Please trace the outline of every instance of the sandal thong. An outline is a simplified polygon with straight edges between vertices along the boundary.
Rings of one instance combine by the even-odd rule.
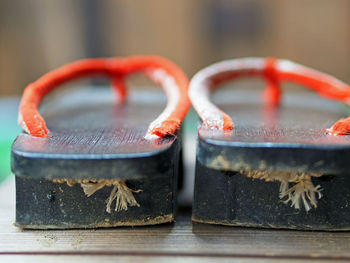
[[[19,124],[25,129],[16,139],[12,148],[12,170],[16,177],[16,225],[20,227],[44,229],[53,228],[93,228],[102,227],[146,225],[170,222],[174,221],[177,193],[177,180],[179,169],[181,142],[181,135],[178,130],[189,108],[189,100],[187,96],[188,80],[183,71],[169,60],[156,56],[134,56],[129,58],[88,59],[70,63],[46,74],[26,87],[21,100],[19,112]],[[47,94],[65,82],[86,76],[104,75],[111,78],[116,95],[112,96],[109,90],[102,88],[87,88],[75,90],[43,105],[43,118],[38,110],[39,104]],[[126,98],[125,78],[134,73],[143,73],[155,82],[163,87],[167,96],[167,104],[163,111],[164,104],[161,97],[150,89],[138,90],[130,96],[130,103],[124,102]],[[120,103],[114,103],[116,97]]]
[[[281,94],[280,86],[281,82],[292,82],[309,88],[326,98],[346,103],[350,103],[350,87],[331,76],[289,61],[270,58],[245,58],[223,61],[212,65],[199,71],[190,81],[189,96],[191,101],[202,121],[198,129],[198,145],[196,161],[196,171],[193,213],[193,220],[198,222],[218,224],[274,228],[325,230],[350,230],[350,212],[348,205],[350,198],[350,161],[350,135],[350,118],[341,119],[345,113],[341,105],[332,101],[316,97],[312,94],[287,93],[283,101],[283,105],[279,106]],[[228,80],[235,79],[242,76],[251,77],[261,76],[267,81],[267,87],[262,97],[255,91],[227,91],[217,97],[220,109],[209,100],[209,94],[214,87]]]

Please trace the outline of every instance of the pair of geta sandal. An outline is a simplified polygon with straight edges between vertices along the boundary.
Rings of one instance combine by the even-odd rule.
[[[174,221],[177,202],[178,178],[181,173],[181,133],[179,129],[192,103],[199,116],[195,183],[192,220],[197,222],[230,225],[317,230],[350,230],[350,135],[350,118],[342,119],[345,107],[333,101],[322,99],[308,93],[288,92],[280,106],[282,82],[290,82],[310,88],[323,97],[345,103],[350,103],[350,86],[328,75],[288,61],[269,58],[247,58],[222,61],[201,70],[189,82],[184,72],[169,60],[156,56],[134,56],[126,58],[88,59],[70,63],[46,74],[27,86],[23,94],[19,111],[19,124],[24,128],[12,146],[12,169],[16,177],[16,225],[25,228],[52,229],[59,228],[91,228],[121,226],[150,225]],[[112,81],[114,97],[108,89],[92,87],[67,92],[44,102],[41,115],[38,108],[45,96],[62,84],[84,76],[108,76]],[[262,97],[257,90],[236,91],[226,90],[217,95],[217,107],[209,99],[210,92],[220,84],[240,77],[261,77],[268,83]],[[168,102],[162,112],[163,98],[151,89],[135,89],[127,101],[126,77],[136,73],[142,73],[164,88]]]

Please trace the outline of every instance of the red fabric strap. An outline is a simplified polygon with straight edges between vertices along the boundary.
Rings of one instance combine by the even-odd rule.
[[[126,58],[101,58],[80,60],[63,66],[44,75],[34,82],[28,85],[25,89],[20,103],[19,112],[19,123],[24,129],[28,133],[33,136],[45,138],[50,136],[50,132],[46,126],[45,121],[38,111],[39,104],[46,95],[61,84],[71,80],[86,76],[101,75],[105,75],[112,78],[112,85],[121,98],[122,102],[125,101],[126,93],[124,78],[130,74],[141,72],[145,73],[153,79],[157,81],[166,89],[174,88],[177,95],[176,98],[168,97],[168,103],[166,108],[162,114],[150,125],[149,134],[161,137],[174,134],[179,127],[190,107],[190,103],[187,95],[188,87],[188,78],[180,68],[170,61],[164,58],[157,56],[134,56]]]
[[[264,92],[264,97],[268,104],[273,105],[278,105],[280,101],[281,95],[280,85],[283,81],[287,81],[302,85],[313,90],[323,97],[336,100],[350,104],[350,86],[331,76],[292,62],[287,60],[283,60],[272,58],[244,58],[242,59],[236,59],[219,62],[205,68],[200,71],[192,78],[189,91],[191,102],[206,126],[210,128],[229,130],[234,128],[234,124],[231,118],[210,102],[208,88],[209,84],[211,90],[217,85],[225,81],[235,79],[239,77],[256,76],[261,75],[268,83]],[[345,135],[350,134],[350,117],[340,120],[327,130],[328,134],[339,135]]]

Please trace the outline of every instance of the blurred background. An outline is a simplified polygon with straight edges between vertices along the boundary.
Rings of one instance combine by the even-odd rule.
[[[9,164],[9,153],[11,143],[20,130],[16,125],[17,105],[18,97],[26,85],[48,71],[68,62],[87,57],[126,56],[136,54],[158,54],[169,58],[183,68],[189,77],[201,68],[213,62],[224,59],[248,56],[275,56],[292,60],[334,75],[346,82],[350,83],[350,0],[300,0],[296,1],[278,0],[182,0],[170,1],[148,0],[143,1],[131,0],[0,0],[0,180],[10,173]]]

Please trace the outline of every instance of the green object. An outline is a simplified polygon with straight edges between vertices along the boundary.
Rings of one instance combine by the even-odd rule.
[[[10,155],[11,143],[7,142],[0,142],[0,157],[1,155],[0,162],[0,182],[7,177],[10,173]]]
[[[197,129],[199,121],[199,119],[197,113],[191,108],[186,117],[184,121],[183,128],[183,133],[186,134],[197,134]]]
[[[11,174],[10,163],[10,158],[11,146],[14,140],[20,131],[21,130],[17,123],[17,118],[18,106],[19,100],[14,98],[7,98],[5,99],[0,99],[0,113],[1,111],[0,120],[1,125],[0,136],[0,183],[7,177]]]

